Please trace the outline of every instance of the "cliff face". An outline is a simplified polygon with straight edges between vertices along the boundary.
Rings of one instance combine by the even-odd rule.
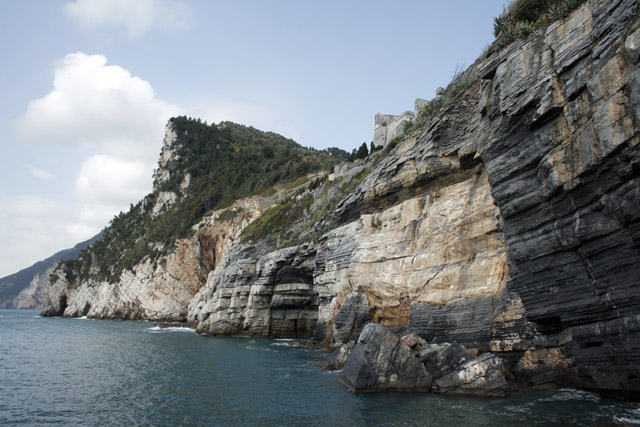
[[[640,120],[640,37],[635,0],[590,0],[566,18],[475,63],[464,75],[476,81],[460,98],[422,128],[404,137],[396,146],[390,145],[357,169],[366,175],[359,184],[342,195],[343,167],[323,189],[305,191],[299,198],[312,197],[303,217],[310,217],[332,198],[339,200],[313,226],[329,230],[316,239],[298,239],[293,246],[277,240],[248,241],[240,236],[277,199],[247,199],[241,214],[229,219],[220,212],[195,227],[193,238],[182,240],[176,251],[155,267],[141,263],[125,273],[117,284],[82,284],[73,290],[55,283],[48,300],[66,305],[63,314],[74,316],[185,319],[203,333],[219,335],[312,337],[331,347],[354,339],[367,320],[415,332],[430,342],[458,341],[468,349],[497,352],[511,371],[535,384],[561,380],[585,388],[640,393],[640,270],[640,161],[638,124]],[[162,203],[177,203],[175,197],[166,197]]]
[[[545,32],[481,64],[478,71],[484,78],[479,113],[479,149],[489,174],[493,195],[500,210],[508,251],[510,277],[507,287],[521,298],[525,319],[533,324],[536,336],[517,367],[527,369],[534,365],[568,367],[567,373],[573,382],[587,388],[639,390],[637,349],[638,343],[638,216],[640,212],[638,202],[638,122],[639,116],[637,40],[640,33],[630,31],[637,20],[633,13],[635,3],[622,1],[588,2],[565,21],[552,24]],[[500,339],[492,345],[500,347]]]

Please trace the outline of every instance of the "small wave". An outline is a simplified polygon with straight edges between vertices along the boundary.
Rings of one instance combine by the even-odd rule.
[[[145,329],[148,331],[154,333],[163,332],[174,331],[181,332],[185,332],[196,333],[195,329],[187,327],[166,327],[154,326],[150,328]]]
[[[622,417],[614,416],[614,418],[617,422],[626,423],[632,425],[640,425],[640,417],[638,418],[634,418]]]
[[[74,319],[81,320],[85,320],[89,319],[88,316],[81,316],[83,317],[78,317]]]
[[[505,410],[511,413],[518,414],[518,413],[522,414],[524,413],[528,414],[532,412],[532,407],[534,406],[534,402],[530,402],[520,405],[510,405],[505,407]]]
[[[271,346],[290,347],[297,347],[297,344],[289,342],[275,342],[270,344]]]
[[[634,409],[627,410],[625,414],[620,416],[614,416],[615,420],[622,423],[627,423],[633,425],[640,425],[640,408]]]
[[[596,402],[600,401],[600,397],[596,394],[581,390],[569,389],[560,389],[557,394],[547,398],[538,399],[542,402],[565,401],[576,400],[591,401]]]
[[[296,340],[292,338],[277,338],[279,339],[275,339],[275,341],[287,342],[291,342]]]

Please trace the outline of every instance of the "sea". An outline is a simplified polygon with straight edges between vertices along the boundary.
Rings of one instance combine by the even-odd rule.
[[[338,373],[321,370],[320,364],[326,353],[300,346],[301,341],[282,339],[219,338],[199,335],[189,328],[161,328],[150,322],[55,318],[41,318],[34,310],[0,310],[0,425],[131,426],[136,425],[183,426],[425,426],[640,425],[640,404],[609,399],[588,392],[571,389],[517,392],[506,398],[479,398],[446,396],[430,393],[353,394],[338,384]]]

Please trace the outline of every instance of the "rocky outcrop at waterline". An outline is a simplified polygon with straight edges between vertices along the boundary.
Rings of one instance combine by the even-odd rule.
[[[493,353],[483,353],[473,359],[459,343],[429,344],[414,333],[399,338],[391,331],[379,324],[369,323],[362,331],[355,346],[344,345],[339,348],[335,358],[329,363],[330,367],[339,359],[344,358],[343,352],[350,352],[340,374],[339,382],[350,390],[356,392],[381,392],[385,391],[424,392],[432,391],[445,394],[487,396],[505,396],[509,388],[501,359]]]
[[[351,345],[356,353],[363,326],[369,321],[397,331],[413,332],[431,345],[458,342],[468,353],[485,357],[481,366],[468,359],[462,371],[495,373],[498,366],[532,385],[570,384],[583,388],[640,396],[640,292],[640,202],[640,90],[638,13],[634,0],[586,1],[568,16],[476,62],[460,77],[470,82],[453,103],[445,103],[440,113],[359,163],[346,163],[318,181],[295,182],[270,194],[255,195],[244,209],[224,208],[208,214],[170,253],[128,266],[117,280],[65,282],[63,277],[49,290],[50,313],[77,316],[186,320],[201,333],[240,336],[311,337],[318,344],[342,351],[341,361]],[[432,383],[449,392],[467,392],[464,373],[455,378],[448,373]],[[162,220],[162,209],[174,209],[187,199],[177,194],[153,210],[156,220]],[[423,386],[397,380],[395,389],[417,389]],[[348,380],[352,389],[359,389],[356,380]],[[176,185],[187,181],[178,175]]]

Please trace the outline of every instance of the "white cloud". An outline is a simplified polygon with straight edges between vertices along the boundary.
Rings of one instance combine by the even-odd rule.
[[[54,175],[48,172],[38,168],[31,166],[27,165],[27,168],[30,174],[35,177],[45,181],[52,181],[56,178],[55,177]]]
[[[151,171],[153,167],[138,161],[131,161],[119,159],[105,155],[96,155],[83,162],[78,176],[76,180],[76,193],[83,202],[94,202],[118,206],[127,205],[131,202],[139,199],[151,190]]]
[[[156,98],[151,85],[146,81],[131,75],[129,71],[119,66],[106,65],[107,59],[102,55],[88,55],[80,52],[67,55],[56,64],[52,91],[43,97],[29,102],[26,112],[12,123],[18,138],[33,143],[53,143],[92,147],[112,156],[156,161],[160,149],[165,122],[179,111],[177,107]]]
[[[189,7],[181,2],[169,0],[76,0],[75,2],[65,4],[65,13],[83,30],[90,30],[111,29],[124,30],[129,37],[137,37],[155,27],[166,29],[176,29],[188,28],[191,20],[192,13]]]
[[[96,155],[83,162],[75,183],[77,202],[74,218],[74,222],[66,227],[66,231],[78,241],[84,240],[98,233],[108,222],[115,215],[122,211],[127,211],[131,203],[135,203],[151,191],[151,172],[154,164],[146,164],[142,162],[125,160],[103,155]]]

